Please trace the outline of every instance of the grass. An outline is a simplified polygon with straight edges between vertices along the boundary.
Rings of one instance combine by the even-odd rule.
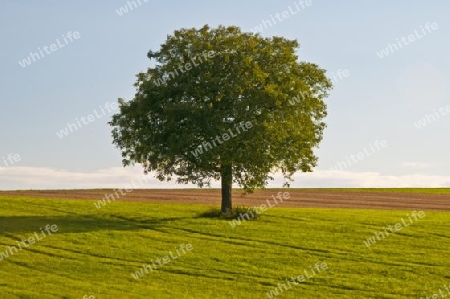
[[[426,217],[368,248],[362,243],[385,226],[400,222],[401,218],[407,219],[407,211],[389,211],[325,209],[271,209],[263,213],[258,221],[248,221],[232,229],[228,220],[199,216],[211,208],[199,205],[176,205],[129,202],[114,202],[98,211],[94,206],[94,201],[83,201],[10,197],[0,197],[0,252],[24,239],[32,236],[47,224],[57,224],[57,232],[0,262],[0,298],[81,298],[85,295],[92,295],[98,298],[269,298],[265,294],[291,277],[296,277],[318,262],[327,262],[328,268],[309,280],[282,293],[276,298],[418,298],[437,293],[450,279],[450,262],[448,255],[450,244],[450,228],[449,213],[426,212]],[[162,258],[182,244],[192,244],[193,250],[136,280],[130,275],[157,258]]]
[[[199,213],[200,218],[211,218],[215,219],[220,218],[226,220],[240,219],[248,221],[253,221],[259,219],[259,214],[254,209],[254,207],[242,206],[234,206],[232,210],[228,213],[223,213],[219,207],[214,207],[210,208],[203,212]]]
[[[315,192],[313,191],[322,192],[326,191],[339,192],[367,192],[374,193],[372,192],[393,193],[404,193],[427,194],[450,194],[450,188],[287,188],[289,189],[283,188],[272,188],[269,190],[278,191],[310,191]],[[192,190],[197,192],[202,190],[194,189],[184,189],[187,191]],[[232,190],[240,190],[242,189],[235,188]]]
[[[391,193],[404,193],[427,194],[450,194],[450,188],[291,188],[287,189],[269,189],[272,190],[287,191],[285,190],[294,191],[303,191],[301,190],[324,192],[322,191],[345,192],[367,192],[374,193],[372,192]]]
[[[430,194],[450,194],[450,188],[326,188],[328,189],[323,189],[321,190],[336,191],[340,191],[361,192],[382,192],[403,193],[407,193]]]
[[[279,191],[313,191],[322,192],[326,191],[341,192],[371,192],[406,193],[429,194],[450,194],[450,188],[271,188],[266,190]],[[214,188],[210,188],[200,189],[196,188],[182,189],[176,189],[187,193],[192,192],[210,192],[211,190],[215,190],[220,191],[220,189]],[[86,191],[93,192],[97,192],[101,195],[104,195],[104,190],[112,191],[112,189],[86,189]],[[49,192],[48,190],[15,190],[21,192],[25,192],[29,191],[34,193],[45,192]],[[74,192],[74,190],[51,190],[50,192],[66,192],[70,194]],[[245,190],[238,188],[233,188],[233,191],[238,192],[242,192]],[[75,190],[76,191],[83,191],[84,189]],[[165,189],[159,189],[162,190],[167,190]],[[0,194],[1,197],[1,191]]]

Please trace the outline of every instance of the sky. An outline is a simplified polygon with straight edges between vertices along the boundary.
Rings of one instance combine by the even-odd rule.
[[[262,36],[280,36],[298,40],[301,46],[298,52],[300,60],[316,63],[334,80],[335,87],[326,101],[328,107],[327,128],[322,142],[316,152],[320,162],[313,173],[296,174],[292,187],[450,187],[450,160],[449,156],[450,102],[450,39],[450,2],[442,0],[428,1],[379,1],[284,0],[172,1],[142,0],[128,1],[46,0],[36,1],[6,1],[0,10],[1,62],[0,75],[2,82],[0,90],[0,190],[35,189],[113,188],[126,186],[144,176],[141,166],[123,168],[119,150],[112,146],[111,129],[107,123],[116,111],[117,98],[133,99],[135,75],[151,65],[146,55],[150,49],[156,50],[175,29],[233,24],[248,32],[259,30]],[[141,188],[183,188],[196,186],[161,182],[152,176]],[[270,182],[268,187],[282,187],[280,174],[274,174],[275,180]]]

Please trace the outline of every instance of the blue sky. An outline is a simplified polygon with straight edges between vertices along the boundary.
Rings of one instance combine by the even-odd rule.
[[[135,75],[149,66],[148,49],[156,50],[174,30],[184,27],[235,25],[246,31],[252,31],[264,20],[297,6],[302,9],[262,31],[263,36],[282,36],[300,41],[299,59],[316,63],[327,70],[330,76],[347,71],[347,77],[341,76],[328,100],[329,114],[323,142],[317,152],[319,164],[314,173],[297,175],[293,187],[361,187],[450,186],[449,130],[450,114],[445,110],[450,104],[450,57],[449,21],[450,1],[338,1],[313,0],[302,8],[298,1],[173,1],[135,0],[137,7],[120,16],[116,11],[128,5],[126,1],[73,1],[8,1],[0,12],[2,45],[0,74],[2,81],[0,92],[0,189],[39,189],[113,187],[123,186],[142,175],[141,167],[123,169],[119,152],[111,146],[110,128],[106,124],[111,113],[102,113],[101,109],[123,97],[130,100],[134,93]],[[55,134],[71,123],[93,114],[95,110],[100,117],[62,138]],[[56,43],[57,38],[63,46],[24,67],[18,64],[32,53]],[[151,179],[147,187],[184,187]],[[399,45],[402,38],[414,35],[416,40]],[[80,34],[78,39],[67,40],[68,32]],[[277,177],[269,186],[282,186]],[[380,59],[382,49],[390,53]],[[375,148],[383,140],[387,146]],[[20,155],[20,161],[13,160],[13,155]],[[333,166],[338,171],[328,172]]]

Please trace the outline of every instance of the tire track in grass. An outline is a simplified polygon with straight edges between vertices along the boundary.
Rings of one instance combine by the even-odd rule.
[[[50,281],[55,282],[60,281],[62,276],[63,277],[76,283],[80,282],[79,278],[72,278],[64,273],[61,273],[55,274],[54,271],[45,271],[36,267],[23,262],[11,261],[9,261],[10,263],[15,265],[21,267],[25,268],[28,271],[32,270],[37,272],[46,274],[51,277],[55,277]],[[35,276],[38,277],[40,276]]]
[[[55,274],[54,271],[45,271],[37,267],[29,265],[23,262],[9,261],[10,263],[20,267],[24,268],[28,271],[35,271],[40,273],[44,273],[51,277],[52,277],[51,281],[60,281],[62,277],[73,282],[74,285],[78,285],[81,282],[86,283],[87,281],[90,285],[90,288],[94,289],[100,287],[106,289],[110,287],[110,283],[108,281],[100,280],[96,280],[95,283],[85,280],[80,280],[79,276],[72,277],[62,272]],[[82,260],[76,259],[70,259],[79,262],[83,262]],[[58,293],[54,294],[48,293],[54,296],[61,295]],[[86,288],[86,285],[82,286]],[[129,267],[129,265],[126,266]],[[67,283],[67,281],[64,282]],[[129,290],[126,291],[129,292]],[[57,285],[59,284],[54,284]]]
[[[112,256],[106,256],[93,253],[90,253],[72,249],[57,247],[53,245],[47,245],[45,246],[54,249],[72,253],[90,257],[103,259],[115,261],[124,262],[126,262],[119,265],[124,266],[130,266],[130,264],[124,264],[127,263],[140,263],[143,261],[133,260],[129,260],[111,257]],[[101,261],[99,262],[103,262],[105,261]]]
[[[247,239],[235,237],[227,237],[245,242],[250,242],[261,243],[266,245],[270,245],[288,248],[297,250],[301,250],[306,251],[311,253],[315,253],[319,252],[329,254],[334,252],[328,251],[330,250],[316,249],[311,249],[303,247],[285,244],[281,244],[273,242],[251,239]],[[180,230],[196,234],[210,236],[223,239],[225,237],[221,235],[200,232],[190,229],[177,228],[173,228],[173,229]],[[245,243],[243,244],[239,244],[241,245],[245,245]]]
[[[21,250],[22,251],[29,251],[35,253],[37,253],[51,257],[63,258],[72,260],[76,260],[75,259],[68,257],[52,253],[41,251],[35,248],[23,248],[21,249],[16,249],[19,251],[16,253],[11,255],[10,257],[14,256],[15,254],[19,254]],[[9,238],[16,241],[22,241],[22,239],[13,235],[9,234],[4,234],[3,236],[7,238]],[[36,244],[36,247],[39,248],[39,246],[46,246],[43,244]],[[9,244],[5,246],[12,246],[18,248],[16,247],[18,246]]]

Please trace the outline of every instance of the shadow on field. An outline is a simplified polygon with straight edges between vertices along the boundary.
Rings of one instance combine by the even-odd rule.
[[[196,218],[207,218],[227,220],[239,219],[240,218],[245,219],[242,217],[246,217],[247,220],[256,220],[260,217],[257,213],[252,210],[252,207],[240,206],[236,206],[238,207],[233,208],[233,210],[231,213],[225,214],[222,213],[220,208],[216,207],[211,208],[208,210],[204,212],[198,214]],[[245,215],[247,216],[242,216]]]
[[[169,222],[186,219],[187,218],[156,218],[152,219],[138,220],[112,215],[108,215],[109,217],[102,218],[86,215],[82,215],[78,216],[0,216],[0,234],[5,233],[29,233],[40,232],[41,228],[44,229],[46,225],[52,225],[56,224],[58,227],[58,233],[76,233],[89,232],[103,230],[128,230],[151,229],[155,229]]]

